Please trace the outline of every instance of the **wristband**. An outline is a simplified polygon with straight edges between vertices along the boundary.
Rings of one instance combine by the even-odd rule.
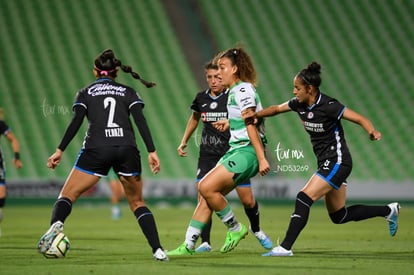
[[[15,160],[19,160],[20,158],[20,153],[19,152],[15,152],[14,154],[14,158]]]

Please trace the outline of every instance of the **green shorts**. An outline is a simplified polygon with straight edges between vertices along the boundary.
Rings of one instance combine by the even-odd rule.
[[[255,151],[252,145],[247,146],[231,150],[225,153],[218,163],[223,165],[228,171],[234,173],[234,177],[233,178],[236,185],[244,183],[251,178],[255,176],[258,172],[258,162]]]

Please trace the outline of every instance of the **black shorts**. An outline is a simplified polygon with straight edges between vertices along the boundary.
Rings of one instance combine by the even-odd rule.
[[[200,157],[198,161],[197,178],[197,182],[199,182],[210,170],[214,168],[221,157],[222,156],[208,156],[204,157]]]
[[[5,163],[2,156],[1,151],[0,154],[0,185],[6,185],[6,174]]]
[[[137,148],[132,146],[107,146],[109,147],[104,147],[88,149],[82,149],[79,154],[74,166],[77,169],[86,173],[102,177],[107,175],[110,168],[112,167],[117,174],[125,176],[129,176],[140,175],[142,171],[141,166],[140,154]]]
[[[334,188],[338,190],[343,183],[346,183],[346,179],[350,174],[352,170],[352,163],[337,163],[336,160],[328,160],[330,159],[326,160],[321,164],[316,172],[316,174],[326,181]]]

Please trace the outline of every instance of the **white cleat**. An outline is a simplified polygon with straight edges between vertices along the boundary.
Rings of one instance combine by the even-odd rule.
[[[157,261],[169,261],[169,259],[165,252],[160,248],[158,248],[153,255],[154,259]]]
[[[212,250],[212,248],[208,242],[203,242],[195,251],[196,253],[207,252],[211,252]]]
[[[397,202],[392,203],[388,204],[388,206],[391,210],[390,214],[389,215],[385,217],[389,225],[389,232],[391,236],[395,236],[397,232],[398,228],[398,220],[399,212],[400,208],[401,208],[399,203]]]
[[[44,253],[49,250],[50,246],[51,248],[52,243],[55,238],[59,233],[63,232],[64,226],[63,222],[58,221],[51,225],[51,226],[47,232],[42,236],[38,242],[37,247],[39,253]]]
[[[279,245],[280,246],[275,247],[270,251],[266,253],[262,254],[262,256],[293,256],[293,252],[284,248]]]
[[[253,233],[253,234],[262,246],[267,250],[268,250],[272,249],[273,245],[273,244],[270,238],[266,235],[264,231],[260,230],[257,232],[253,232],[249,227],[250,232]]]

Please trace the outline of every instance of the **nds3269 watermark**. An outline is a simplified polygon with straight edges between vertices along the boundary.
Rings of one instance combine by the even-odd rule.
[[[305,158],[304,152],[302,149],[292,148],[284,148],[280,142],[277,145],[276,149],[273,151],[275,152],[278,163],[276,166],[276,170],[273,171],[277,173],[280,172],[307,172],[309,169],[309,165],[305,164],[283,164],[284,161],[289,160],[300,160]]]

